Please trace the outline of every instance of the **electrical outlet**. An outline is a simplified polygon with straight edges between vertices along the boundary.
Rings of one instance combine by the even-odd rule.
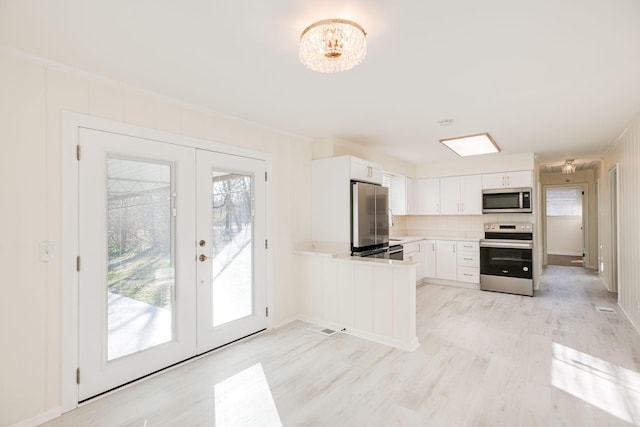
[[[39,245],[39,258],[41,262],[50,262],[54,257],[54,249],[53,245],[48,242],[41,242]]]

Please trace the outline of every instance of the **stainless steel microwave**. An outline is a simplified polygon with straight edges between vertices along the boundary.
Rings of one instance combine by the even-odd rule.
[[[514,188],[492,189],[483,190],[482,197],[483,213],[532,213],[531,187],[524,188]]]

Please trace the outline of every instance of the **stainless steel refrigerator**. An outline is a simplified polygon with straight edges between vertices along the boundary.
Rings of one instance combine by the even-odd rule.
[[[351,243],[352,255],[363,256],[376,256],[383,257],[387,252],[389,241],[389,197],[388,188],[373,184],[352,181],[351,186],[351,211],[352,215],[351,222]]]

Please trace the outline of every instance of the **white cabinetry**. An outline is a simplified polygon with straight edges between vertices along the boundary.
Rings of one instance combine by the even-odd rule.
[[[479,284],[479,243],[475,241],[429,240],[424,240],[425,277],[427,278]]]
[[[383,174],[383,170],[380,165],[361,159],[351,156],[339,156],[332,159],[337,159],[341,157],[346,157],[350,159],[350,179],[360,181],[369,182],[377,184],[382,184]]]
[[[482,179],[480,175],[467,175],[469,176],[449,177],[440,178],[440,198],[441,206],[440,213],[444,215],[461,215],[482,214]]]
[[[438,240],[436,243],[436,278],[448,280],[457,280],[457,270],[456,241],[442,240]]]
[[[437,240],[428,239],[424,241],[426,246],[425,251],[425,261],[426,265],[425,270],[425,278],[436,278],[436,262]]]
[[[416,207],[416,215],[436,215],[440,213],[441,199],[440,178],[428,178],[426,179],[419,179],[415,180],[415,195],[417,200]]]
[[[416,279],[414,266],[369,262],[360,260],[340,259],[323,254],[299,253],[297,265],[300,286],[298,319],[340,330],[345,330],[346,333],[409,351],[415,350],[419,344],[416,332]]]
[[[427,249],[428,251],[426,240],[422,240],[416,242],[408,243],[403,245],[403,254],[404,260],[418,263],[416,270],[416,279],[418,283],[427,276]]]
[[[513,171],[511,172],[495,173],[482,175],[482,189],[516,188],[527,187],[532,187],[533,180],[531,171]]]
[[[417,215],[417,195],[416,190],[417,184],[417,180],[407,177],[405,183],[406,181],[406,210],[407,215]]]
[[[479,283],[479,269],[480,265],[479,256],[479,243],[474,241],[457,241],[457,281],[472,283]]]
[[[351,240],[350,222],[351,218],[351,208],[350,183],[352,179],[382,184],[382,168],[378,165],[350,156],[339,156],[330,158],[312,160],[311,202],[312,206],[312,238],[313,242],[337,243],[344,244],[347,251]]]

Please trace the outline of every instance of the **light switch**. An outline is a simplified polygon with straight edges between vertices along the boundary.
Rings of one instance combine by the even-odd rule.
[[[54,249],[53,245],[48,242],[41,242],[39,245],[39,258],[41,262],[50,262],[54,257]]]

